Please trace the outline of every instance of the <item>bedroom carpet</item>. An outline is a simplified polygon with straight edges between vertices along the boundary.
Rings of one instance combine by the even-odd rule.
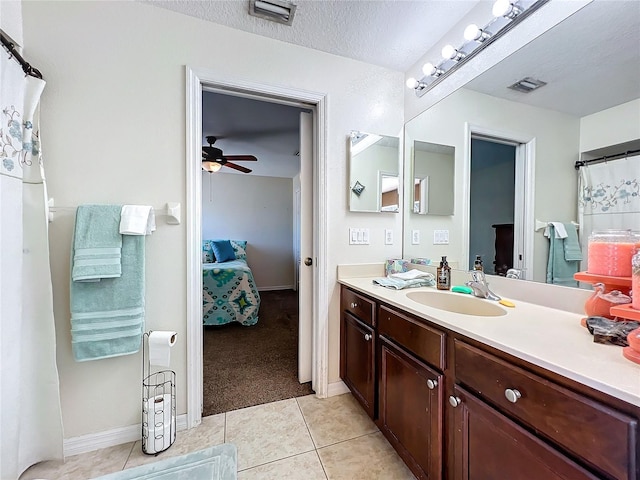
[[[298,319],[298,293],[292,290],[260,291],[261,301],[258,324],[246,327],[236,323],[219,326],[205,326],[203,344],[203,416],[207,416],[256,405],[312,394],[311,383],[300,384],[297,379]]]

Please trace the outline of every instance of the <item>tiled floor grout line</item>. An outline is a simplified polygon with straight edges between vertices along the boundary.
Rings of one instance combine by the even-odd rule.
[[[314,439],[310,429],[306,418],[299,403],[297,398],[295,398],[296,404],[297,405],[302,417],[303,421],[308,432],[313,445],[315,450],[319,449],[318,448],[318,447],[315,440]]]
[[[320,457],[318,449],[316,449],[315,452],[324,474],[325,478],[328,480],[328,475],[323,462],[322,461],[321,457]]]
[[[294,454],[274,460],[259,464],[254,465],[250,467],[243,468],[242,470],[238,470],[238,473],[247,471],[256,468],[268,465],[288,459],[301,455],[307,454],[313,452],[318,452],[315,448],[310,450]]]
[[[128,455],[124,462],[123,466],[121,470],[125,470],[128,462],[131,457],[131,455],[135,446],[137,442],[132,442],[132,445]]]

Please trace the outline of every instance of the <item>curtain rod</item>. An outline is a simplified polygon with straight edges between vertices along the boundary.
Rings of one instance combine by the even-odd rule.
[[[635,150],[630,150],[622,153],[604,156],[593,159],[588,160],[576,161],[574,166],[577,171],[580,167],[592,164],[601,163],[611,160],[614,160],[630,156],[636,154],[640,153],[640,148]]]
[[[40,71],[30,65],[21,55],[17,50],[15,44],[8,39],[1,31],[0,33],[0,37],[2,45],[6,49],[9,54],[9,58],[14,58],[21,66],[25,74],[31,76],[35,77],[39,79],[44,79]]]

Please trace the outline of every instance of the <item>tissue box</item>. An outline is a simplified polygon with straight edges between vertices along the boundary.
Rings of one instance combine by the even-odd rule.
[[[411,258],[410,262],[413,264],[424,265],[429,265],[431,264],[431,260],[427,258]]]
[[[409,261],[402,259],[390,259],[385,261],[385,271],[386,277],[394,273],[399,273],[408,271],[409,265]]]

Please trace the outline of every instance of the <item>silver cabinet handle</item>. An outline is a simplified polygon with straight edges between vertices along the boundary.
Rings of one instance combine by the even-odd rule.
[[[431,390],[435,389],[437,387],[438,383],[436,380],[428,379],[426,383],[428,388]]]
[[[516,403],[521,397],[522,396],[518,389],[506,389],[505,392],[505,396],[508,401],[512,403]]]
[[[351,308],[355,309],[358,305],[357,303],[353,302],[350,304]]]
[[[458,407],[462,402],[460,398],[455,396],[450,396],[449,398],[449,402],[452,407]]]
[[[371,340],[372,336],[369,334],[365,334],[364,337],[365,340],[367,341]]]

